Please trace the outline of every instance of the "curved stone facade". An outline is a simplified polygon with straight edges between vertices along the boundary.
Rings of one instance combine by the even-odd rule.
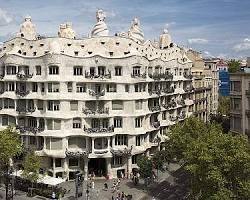
[[[14,38],[4,43],[0,59],[1,97],[0,124],[2,128],[14,124],[20,132],[25,146],[34,149],[43,159],[43,167],[51,176],[59,176],[69,179],[73,178],[75,172],[80,171],[84,173],[86,178],[88,173],[94,171],[96,175],[108,175],[115,178],[121,174],[128,175],[132,169],[137,167],[136,162],[138,155],[145,153],[149,155],[161,148],[161,144],[165,141],[169,127],[191,115],[193,107],[193,92],[191,70],[192,62],[187,58],[184,50],[173,43],[169,46],[159,47],[148,40],[142,43],[128,37],[112,36],[96,36],[91,38],[73,39],[60,37],[50,38],[38,38],[32,41],[21,37]]]

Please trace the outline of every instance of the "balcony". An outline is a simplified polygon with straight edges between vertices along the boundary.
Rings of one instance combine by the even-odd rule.
[[[151,126],[154,128],[159,128],[160,126],[160,121],[154,121],[156,122],[151,122]]]
[[[111,79],[111,73],[108,69],[108,73],[102,74],[92,74],[88,72],[85,71],[85,78],[90,79]]]
[[[170,115],[170,118],[169,116],[170,121],[174,122],[175,121],[178,119],[178,116]]]
[[[86,115],[100,115],[107,114],[108,116],[109,112],[109,108],[102,108],[94,110],[93,109],[83,108],[82,112]]]
[[[94,128],[86,128],[84,125],[84,131],[88,133],[109,133],[114,132],[114,126],[111,126],[106,128],[102,127]]]
[[[194,89],[195,88],[191,85],[189,85],[185,87],[184,90],[186,92],[192,92]]]
[[[250,90],[246,90],[246,95],[250,95]]]
[[[44,131],[44,128],[38,127],[33,127],[25,126],[21,126],[17,125],[16,128],[16,129],[20,131],[20,133],[23,133],[30,132],[35,134],[40,132]]]
[[[186,113],[185,112],[181,112],[178,118],[181,120],[185,119],[186,117]]]
[[[79,158],[80,157],[87,157],[89,153],[88,151],[78,151],[70,150],[66,149],[65,153],[67,157]]]
[[[169,80],[173,79],[173,74],[167,73],[156,73],[152,74],[149,74],[149,77],[155,80],[159,80],[162,79],[166,80],[171,79]]]
[[[146,79],[147,78],[147,74],[146,73],[140,74],[133,74],[132,72],[131,77],[132,78],[141,78]]]
[[[158,105],[156,106],[150,106],[149,109],[151,112],[160,111],[161,109],[162,108]]]
[[[110,150],[113,155],[120,156],[130,156],[132,152],[133,147],[132,144],[130,148],[126,147],[128,146],[124,147],[124,146],[121,148],[120,148],[116,146],[117,147],[112,147],[111,150]]]
[[[151,96],[153,94],[157,94],[159,97],[161,94],[161,90],[159,89],[155,90],[149,90],[149,95]]]
[[[33,111],[34,113],[36,109],[34,107],[32,108],[29,107],[29,108],[17,106],[16,111],[20,114],[24,114],[31,113],[32,115]]]
[[[16,89],[15,94],[16,92],[16,95],[23,97],[27,96],[30,92],[31,91],[25,90],[27,91]]]
[[[105,91],[104,90],[100,91],[89,90],[89,95],[97,97],[100,97],[105,95]]]
[[[178,100],[177,103],[178,104],[181,106],[185,106],[185,102],[184,99],[180,99],[182,100]]]
[[[28,78],[32,78],[33,76],[33,74],[17,73],[16,75],[18,79],[23,80],[27,80]]]
[[[183,74],[184,78],[188,79],[192,79],[194,77],[190,74],[184,74],[186,73]]]
[[[3,94],[5,92],[4,89],[0,89],[0,94]]]
[[[4,74],[0,74],[0,80],[2,80],[3,79],[5,75]]]
[[[168,88],[166,88],[162,89],[162,92],[166,94],[173,93],[175,89],[172,87]]]

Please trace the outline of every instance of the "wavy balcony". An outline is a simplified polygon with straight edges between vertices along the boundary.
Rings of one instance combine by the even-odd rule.
[[[179,116],[178,118],[181,120],[185,119],[186,117],[186,113],[184,112],[182,112]]]
[[[184,78],[188,79],[192,79],[193,77],[193,75],[189,74],[184,74],[184,76],[183,74]]]
[[[168,88],[166,88],[162,89],[162,92],[166,94],[172,93],[176,90],[172,87]]]
[[[30,132],[35,134],[40,132],[44,131],[44,128],[38,127],[33,127],[25,126],[21,126],[17,125],[16,128],[16,129],[20,131],[20,133],[23,133]]]
[[[5,75],[4,74],[0,74],[0,80],[2,80],[3,79]]]
[[[195,89],[194,88],[191,84],[190,86],[186,86],[184,89],[185,92],[191,92]]]
[[[147,78],[147,74],[146,73],[140,74],[133,74],[132,72],[131,77],[132,78],[141,78],[146,79]]]
[[[159,89],[155,90],[149,90],[149,95],[151,96],[153,94],[157,94],[159,97],[161,94],[161,90]]]
[[[16,95],[23,97],[27,96],[30,92],[31,91],[25,90],[27,91],[16,89],[15,94],[16,92]]]
[[[101,127],[97,128],[86,128],[84,125],[84,131],[88,133],[109,133],[114,132],[114,126],[112,126],[105,128]]]
[[[178,99],[177,104],[181,106],[185,106],[185,100],[183,99],[180,100],[179,101]]]
[[[175,122],[178,118],[178,116],[169,115],[171,116],[169,117],[170,121]]]
[[[105,95],[105,91],[104,90],[99,92],[98,91],[90,90],[89,91],[89,95],[97,97],[100,97]]]
[[[108,73],[104,74],[90,74],[90,73],[85,71],[85,78],[88,79],[111,79],[111,72],[109,71]]]
[[[126,147],[128,146],[116,147],[118,146],[111,148],[110,152],[114,155],[119,156],[130,156],[132,152],[133,147],[132,144],[130,148]]]
[[[93,109],[83,108],[82,112],[86,115],[108,115],[109,113],[109,108],[102,108],[94,110]]]
[[[76,158],[83,157],[87,157],[89,154],[90,153],[86,150],[78,150],[66,149],[65,153],[67,157],[72,157]]]
[[[160,109],[162,108],[158,105],[159,106],[150,106],[149,109],[151,112],[154,112],[162,110]]]
[[[156,122],[151,122],[151,126],[154,128],[159,128],[160,126],[160,121],[154,121]]]
[[[33,74],[29,74],[17,73],[16,75],[18,79],[22,80],[26,80],[33,77]]]
[[[17,106],[16,111],[20,114],[29,114],[27,113],[33,114],[31,113],[35,112],[36,108],[29,108]]]
[[[152,74],[149,74],[149,77],[155,80],[162,80],[160,79],[169,80],[167,79],[172,80],[173,78],[173,74],[167,73],[156,73]]]

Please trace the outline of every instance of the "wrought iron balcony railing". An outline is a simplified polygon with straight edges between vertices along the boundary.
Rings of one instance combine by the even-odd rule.
[[[149,95],[155,94],[160,95],[161,95],[161,90],[159,89],[155,90],[149,90]]]
[[[177,120],[178,118],[178,116],[169,115],[171,116],[169,117],[170,121],[174,121],[173,122]]]
[[[33,74],[27,74],[17,73],[16,75],[18,79],[25,80],[29,78],[32,78],[33,76]]]
[[[178,99],[177,103],[182,106],[185,106],[185,100],[183,99],[179,100]]]
[[[17,106],[16,111],[20,114],[24,114],[31,113],[35,112],[36,108],[32,107],[31,109],[31,107],[25,108],[27,107],[23,107]]]
[[[100,108],[96,110],[89,109],[87,108],[83,108],[82,112],[86,115],[96,115],[101,114],[99,115],[104,114],[109,114],[109,108]]]
[[[163,87],[162,92],[167,94],[172,93],[176,90],[172,87],[169,88],[164,88]]]
[[[141,78],[146,79],[147,78],[147,74],[146,73],[140,74],[133,74],[132,72],[131,77],[134,78]]]
[[[160,121],[154,121],[156,122],[151,122],[151,126],[155,128],[159,128],[160,126]]]
[[[104,96],[105,95],[105,91],[103,90],[99,92],[93,90],[89,90],[89,94],[92,96],[101,97],[99,96]]]
[[[90,74],[90,73],[85,71],[85,78],[90,79],[111,79],[111,73],[109,70],[108,73],[102,74]]]
[[[185,93],[186,92],[192,92],[194,89],[195,88],[191,85],[187,86],[184,88]]]
[[[173,79],[173,74],[169,73],[152,73],[154,74],[149,74],[149,77],[155,80],[156,80],[165,79],[163,80]]]
[[[31,132],[35,134],[40,132],[44,131],[44,127],[36,127],[22,126],[17,125],[16,128],[16,129],[20,131],[20,133],[22,133]]]
[[[193,77],[193,75],[189,74],[185,74],[184,72],[184,76],[183,74],[184,78],[188,79],[192,79]]]
[[[84,125],[84,131],[88,133],[107,133],[114,132],[114,126],[111,126],[106,128],[102,127],[94,128],[86,128]]]
[[[180,113],[180,114],[178,118],[181,119],[181,120],[186,118],[186,114],[187,113],[184,112]]]
[[[160,111],[161,109],[162,108],[158,105],[156,106],[150,106],[149,109],[151,112]]]
[[[5,75],[4,74],[0,74],[0,79],[2,80],[3,79]]]
[[[17,89],[16,89],[16,91],[15,91],[17,95],[18,95],[22,97],[26,96],[31,92],[27,90],[26,91]]]

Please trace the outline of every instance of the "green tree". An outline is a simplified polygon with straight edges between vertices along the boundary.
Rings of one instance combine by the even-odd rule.
[[[144,177],[144,179],[152,176],[152,172],[153,168],[152,162],[149,157],[148,157],[144,155],[140,156],[137,162],[138,168],[139,166],[140,175],[143,179]]]
[[[222,115],[224,115],[229,116],[230,112],[230,98],[228,97],[220,96],[219,99],[218,112]]]
[[[22,175],[22,177],[30,181],[31,181],[32,185],[32,189],[33,187],[33,183],[36,183],[38,181],[39,177],[39,171],[41,164],[40,157],[38,156],[32,151],[33,152],[28,153],[25,157],[23,164],[24,169]]]
[[[228,66],[229,67],[228,70],[230,73],[234,73],[240,71],[240,62],[234,59],[233,59],[229,61]]]
[[[13,127],[9,127],[5,129],[0,131],[0,177],[4,175],[5,173],[5,178],[6,194],[6,198],[7,196],[8,186],[9,180],[10,162],[12,158],[19,155],[22,151],[22,146],[19,134],[15,131]]]
[[[250,199],[250,147],[246,138],[242,136],[234,136],[230,134],[223,134],[222,128],[218,124],[210,123],[212,124],[207,124],[195,118],[189,118],[183,124],[178,124],[171,130],[170,139],[167,143],[172,145],[166,147],[168,154],[175,158],[180,159],[184,161],[184,168],[191,174],[191,193],[194,198],[203,200],[214,199]]]

